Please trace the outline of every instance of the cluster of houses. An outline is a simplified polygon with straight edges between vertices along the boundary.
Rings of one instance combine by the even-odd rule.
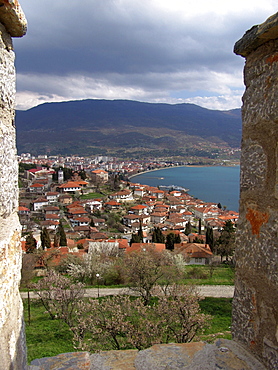
[[[237,222],[238,216],[237,212],[222,209],[217,204],[205,202],[199,199],[194,198],[187,193],[179,190],[166,191],[158,188],[131,182],[121,182],[121,189],[106,197],[77,200],[77,195],[88,193],[92,183],[107,183],[109,174],[103,170],[94,170],[90,175],[90,181],[84,181],[75,173],[71,180],[64,182],[62,176],[58,174],[58,183],[53,183],[52,176],[54,171],[50,169],[38,168],[27,171],[28,186],[25,193],[32,195],[32,200],[28,203],[21,201],[19,208],[19,213],[24,231],[28,231],[28,221],[35,218],[38,224],[38,231],[45,228],[54,233],[58,226],[61,218],[67,224],[66,233],[68,240],[68,246],[60,249],[61,253],[66,254],[71,252],[80,254],[88,252],[90,243],[113,243],[118,246],[119,251],[129,252],[141,249],[151,245],[158,250],[162,250],[166,248],[164,243],[152,243],[152,234],[155,227],[161,229],[166,238],[170,232],[180,236],[181,243],[175,244],[175,251],[184,255],[188,263],[201,264],[207,263],[213,256],[209,247],[205,242],[205,230],[208,226],[213,229],[215,233],[220,232],[227,220]],[[115,213],[121,218],[121,229],[116,233],[109,232],[106,214]],[[143,239],[142,243],[129,244],[133,234],[138,233],[139,229],[143,234]],[[189,224],[197,229],[199,233],[184,233]]]
[[[167,161],[153,158],[151,159],[139,159],[135,160],[129,159],[124,160],[108,156],[85,157],[79,156],[57,156],[39,155],[38,157],[34,156],[29,153],[22,153],[18,158],[19,162],[27,164],[36,164],[37,166],[60,167],[74,168],[76,170],[95,171],[104,170],[107,174],[107,171],[116,173],[120,173],[130,175],[149,170],[188,164],[188,162]]]

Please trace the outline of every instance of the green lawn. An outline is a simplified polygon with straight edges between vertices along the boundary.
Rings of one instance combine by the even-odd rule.
[[[104,195],[96,192],[91,192],[93,193],[84,194],[80,196],[80,199],[89,199],[100,198],[104,197],[102,196]]]
[[[69,330],[67,325],[58,320],[51,320],[48,314],[46,313],[44,308],[37,299],[31,303],[31,317],[30,326],[28,322],[27,305],[24,299],[25,322],[26,328],[25,327],[26,334],[27,348],[28,362],[32,361],[33,359],[58,355],[60,353],[71,352],[75,351],[72,342],[72,335]]]
[[[182,280],[185,284],[208,285],[234,285],[234,268],[224,265],[218,266],[212,271],[211,271],[209,266],[201,266],[191,265],[186,267],[186,279]],[[212,272],[212,276],[211,275]]]
[[[37,299],[31,302],[31,322],[29,326],[28,322],[27,305],[25,299],[24,302],[26,330],[26,335],[28,355],[28,362],[32,361],[33,359],[52,356],[62,353],[76,351],[72,344],[72,335],[67,326],[58,320],[51,320],[43,307]],[[222,298],[206,298],[200,301],[200,306],[203,313],[212,315],[211,327],[207,329],[202,336],[195,339],[211,342],[220,337],[224,338],[231,339],[230,331],[231,321],[231,307],[232,299]]]
[[[198,303],[199,304],[203,313],[208,314],[212,316],[211,324],[210,328],[206,329],[204,333],[200,339],[204,340],[208,342],[213,342],[217,338],[222,338],[231,339],[231,335],[230,331],[231,323],[232,298],[218,298],[208,297]]]

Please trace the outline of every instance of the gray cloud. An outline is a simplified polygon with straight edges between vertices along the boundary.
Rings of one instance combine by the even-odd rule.
[[[183,2],[176,0],[169,1],[143,0],[83,0],[78,2],[62,0],[51,3],[45,0],[33,2],[21,0],[21,5],[26,15],[29,25],[27,35],[22,39],[14,39],[18,76],[18,94],[20,107],[24,108],[24,99],[29,101],[26,107],[39,101],[87,98],[128,98],[154,101],[159,99],[173,102],[173,95],[179,101],[190,92],[192,100],[201,91],[204,96],[222,96],[219,101],[223,101],[223,95],[232,96],[232,90],[242,90],[241,78],[243,59],[232,54],[233,45],[252,24],[263,22],[275,4],[272,0],[268,0],[263,13],[261,5],[247,13],[222,9],[220,1],[212,0],[211,8],[203,9],[206,3],[202,0]],[[192,9],[185,6],[181,7],[181,3],[191,4]],[[241,9],[239,1],[234,7]],[[235,104],[235,100],[231,98],[231,104]],[[191,10],[197,5],[196,11]]]

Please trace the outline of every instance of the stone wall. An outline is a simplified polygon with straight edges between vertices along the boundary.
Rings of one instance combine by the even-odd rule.
[[[14,55],[11,36],[23,36],[26,29],[26,21],[17,1],[0,1],[0,351],[1,355],[0,364],[0,370],[26,369],[26,355],[22,303],[19,293],[19,289],[21,262],[21,252],[20,239],[21,229],[17,215],[18,201],[18,167],[16,155],[14,119],[15,81]]]
[[[237,268],[233,312],[233,333],[234,339],[246,345],[255,354],[262,358],[269,369],[278,369],[278,363],[278,13],[271,17],[264,23],[249,30],[235,45],[234,52],[246,58],[244,73],[244,81],[246,88],[243,98],[243,106],[242,110],[243,126],[240,191],[240,217],[238,227],[236,259]]]

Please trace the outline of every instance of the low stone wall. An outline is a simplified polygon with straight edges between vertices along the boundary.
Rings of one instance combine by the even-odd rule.
[[[236,257],[236,265],[237,269],[233,310],[233,335],[235,339],[248,346],[251,351],[262,358],[269,369],[278,369],[278,364],[278,12],[261,25],[253,27],[235,44],[235,53],[245,57],[244,80],[246,88],[243,98],[243,106],[242,111],[243,125],[240,196],[240,215],[238,227]]]
[[[105,351],[91,355],[87,352],[80,352],[61,354],[54,357],[35,360],[30,365],[29,370],[65,369],[84,370],[158,370],[166,369],[177,370],[208,370],[223,369],[228,370],[243,369],[266,370],[265,366],[252,356],[246,349],[232,341],[221,339],[212,344],[202,342],[181,344],[174,344],[176,343],[155,345],[145,350]]]

